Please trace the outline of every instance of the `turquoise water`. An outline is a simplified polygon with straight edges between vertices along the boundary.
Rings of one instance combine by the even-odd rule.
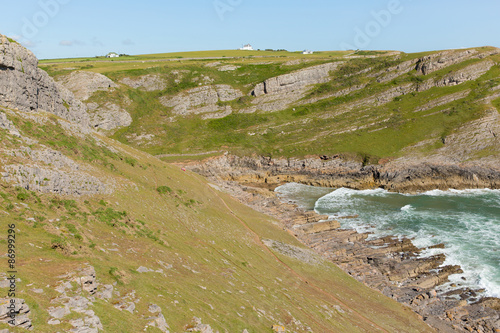
[[[485,289],[485,296],[500,297],[500,190],[469,190],[431,191],[417,195],[407,195],[387,192],[381,189],[360,191],[342,188],[336,190],[313,187],[292,183],[277,188],[276,191],[282,199],[292,201],[306,209],[313,209],[322,214],[327,214],[333,217],[359,214],[359,218],[340,220],[343,228],[355,229],[359,232],[372,232],[371,238],[390,235],[412,238],[415,246],[424,247],[444,243],[446,249],[435,249],[423,252],[422,257],[444,252],[447,258],[445,265],[449,264],[460,265],[465,273],[450,276],[450,282],[442,287],[443,290],[464,287]],[[453,283],[457,286],[452,288]]]

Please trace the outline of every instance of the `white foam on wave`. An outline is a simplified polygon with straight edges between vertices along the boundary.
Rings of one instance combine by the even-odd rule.
[[[500,194],[500,190],[484,188],[485,189],[466,189],[462,190],[450,189],[445,191],[441,190],[432,190],[425,192],[424,192],[420,195],[435,196],[453,196],[476,195],[481,195],[493,193],[496,194]]]
[[[315,211],[322,214],[327,214],[334,218],[359,214],[359,218],[349,219],[339,219],[343,228],[353,229],[361,233],[371,232],[370,238],[376,238],[390,235],[411,238],[416,247],[425,248],[441,243],[445,244],[445,249],[431,249],[423,251],[419,256],[426,257],[440,253],[446,254],[445,265],[460,265],[465,273],[450,276],[450,283],[444,285],[442,291],[464,287],[484,288],[487,296],[500,296],[500,217],[496,209],[500,208],[500,190],[481,189],[461,190],[436,190],[414,195],[403,195],[380,189],[362,191],[345,188],[340,188],[319,198],[314,204]],[[307,186],[298,184],[288,185],[276,189],[287,197],[286,193],[294,193],[296,198],[310,190]]]
[[[415,209],[412,205],[408,204],[401,208],[401,211],[406,212],[410,212],[415,210]]]
[[[287,200],[296,204],[300,207],[304,209],[312,209],[317,199],[334,190],[331,189],[318,187],[296,183],[288,183],[283,185],[276,188],[275,191],[281,200]]]

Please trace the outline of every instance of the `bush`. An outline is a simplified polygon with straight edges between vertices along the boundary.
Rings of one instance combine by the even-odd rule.
[[[29,193],[23,192],[17,194],[17,199],[21,201],[25,201],[26,200],[30,197]]]
[[[103,208],[99,208],[98,210],[93,213],[93,214],[98,220],[107,224],[107,225],[114,226],[115,222],[117,222],[127,216],[127,212],[125,211],[119,212],[121,211],[115,211],[114,209],[110,208],[105,209]]]
[[[133,167],[137,164],[137,160],[136,160],[132,158],[126,157],[124,160],[125,162]]]
[[[158,193],[163,194],[167,193],[171,193],[172,191],[172,190],[170,187],[166,186],[161,186],[156,189]]]

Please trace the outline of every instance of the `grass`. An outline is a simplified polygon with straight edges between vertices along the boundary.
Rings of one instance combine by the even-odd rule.
[[[500,111],[500,98],[496,99],[492,101],[492,105],[496,108],[499,113]]]
[[[98,61],[107,62],[136,61],[141,61],[169,59],[198,58],[236,58],[259,57],[288,57],[309,59],[310,58],[339,57],[351,53],[347,51],[327,51],[317,52],[311,55],[304,55],[300,52],[276,51],[265,51],[219,50],[215,50],[211,51],[202,51],[180,52],[149,54],[129,56],[125,56],[118,58],[106,58],[102,56],[94,57],[71,58],[59,59],[44,59],[40,60],[40,64],[68,63],[77,62],[94,62]]]
[[[199,317],[215,330],[237,332],[246,329],[265,333],[273,325],[282,322],[291,330],[301,332],[308,326],[315,331],[342,330],[370,330],[348,312],[338,314],[331,306],[347,304],[389,330],[425,331],[425,327],[416,316],[397,303],[356,282],[331,264],[310,265],[276,253],[284,263],[303,276],[310,284],[303,282],[263,248],[258,239],[267,238],[300,246],[294,238],[276,225],[273,220],[242,205],[224,194],[215,192],[204,179],[106,138],[101,138],[102,145],[120,152],[122,159],[113,160],[115,170],[83,158],[78,160],[82,165],[92,166],[95,176],[112,179],[116,187],[114,193],[108,195],[77,197],[62,197],[52,194],[40,194],[0,184],[0,210],[4,224],[16,223],[20,283],[17,297],[25,299],[30,307],[36,331],[47,332],[70,329],[68,322],[56,327],[48,325],[48,311],[58,294],[54,289],[64,274],[76,271],[87,263],[95,267],[100,285],[117,283],[114,287],[122,296],[114,295],[110,302],[97,299],[90,308],[98,315],[106,331],[141,332],[148,322],[148,306],[153,302],[161,307],[172,332],[180,332],[193,323],[193,316]],[[134,314],[114,308],[114,304],[134,290],[138,300]],[[56,126],[47,126],[43,132],[57,141],[59,131]],[[46,218],[33,228],[34,222],[26,219],[35,216]],[[40,138],[34,125],[25,134]],[[311,288],[312,283],[331,294],[334,298]],[[146,273],[136,272],[141,265],[154,271]],[[43,294],[31,293],[32,288],[44,288]],[[126,158],[134,159],[136,167],[131,167]],[[76,149],[72,158],[84,155]],[[9,142],[3,140],[0,144],[4,149]],[[1,211],[11,206],[7,215]],[[148,165],[147,170],[136,165]],[[220,198],[230,207],[229,211]],[[293,324],[300,321],[304,326]]]
[[[232,72],[220,72],[214,67],[205,67],[206,62],[199,63],[189,62],[157,66],[146,69],[134,69],[106,72],[108,76],[117,81],[124,77],[151,74],[164,75],[168,80],[170,88],[156,92],[148,92],[121,87],[121,94],[126,94],[134,102],[128,109],[135,121],[131,126],[116,131],[113,137],[127,144],[136,145],[127,138],[133,133],[155,134],[154,145],[135,146],[155,155],[166,154],[181,154],[185,155],[222,150],[241,155],[255,153],[267,155],[288,157],[315,154],[354,153],[360,156],[387,157],[398,156],[403,149],[428,137],[418,128],[426,128],[425,132],[438,139],[466,122],[482,115],[482,106],[474,106],[474,101],[486,95],[488,87],[498,81],[499,74],[496,66],[476,82],[453,87],[436,88],[428,91],[398,97],[384,106],[367,108],[360,107],[347,113],[337,113],[338,108],[347,103],[358,101],[405,84],[419,85],[426,80],[434,80],[482,60],[470,60],[450,66],[425,76],[418,76],[414,73],[405,74],[389,82],[379,83],[371,75],[411,59],[416,59],[425,54],[403,54],[400,58],[394,57],[361,58],[349,60],[334,73],[334,80],[317,86],[306,98],[324,96],[358,84],[366,84],[365,88],[345,96],[324,99],[318,102],[271,113],[258,113],[249,114],[236,112],[222,119],[204,120],[197,116],[178,117],[174,123],[169,120],[173,115],[171,109],[160,104],[159,96],[173,96],[181,91],[192,88],[193,73],[211,77],[215,84],[228,84],[248,94],[256,84],[266,79],[308,66],[332,60],[318,58],[312,62],[283,67],[284,60],[277,59],[265,64],[231,60],[227,62],[241,67]],[[420,113],[413,112],[417,106],[436,98],[471,89],[471,94],[462,100],[451,105],[453,109],[450,114],[428,115],[451,106],[450,105]],[[237,110],[250,107],[253,98],[246,96],[242,99],[220,104]],[[190,72],[179,84],[172,84],[171,71],[180,69]],[[177,161],[196,159],[195,156],[170,156],[164,160]],[[386,138],[399,138],[386,144]],[[368,72],[357,74],[368,67]],[[370,122],[378,123],[364,128]],[[345,133],[349,133],[336,136],[335,132]]]

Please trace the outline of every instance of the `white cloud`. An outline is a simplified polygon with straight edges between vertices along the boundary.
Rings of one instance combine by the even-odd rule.
[[[62,46],[73,46],[74,44],[74,42],[72,41],[67,40],[63,40],[59,42],[59,45]]]
[[[66,46],[70,47],[75,45],[79,46],[86,45],[86,43],[82,41],[78,40],[63,40],[59,42],[60,47],[61,46]]]

